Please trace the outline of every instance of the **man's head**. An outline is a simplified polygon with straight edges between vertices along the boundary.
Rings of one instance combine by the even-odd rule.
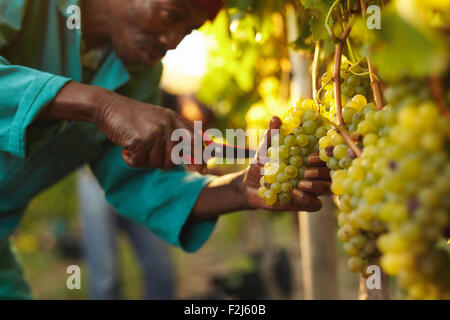
[[[167,50],[174,49],[187,34],[203,25],[208,20],[213,20],[222,6],[223,0],[108,0],[106,10],[108,14],[109,39],[117,55],[125,64],[136,65],[154,65],[164,56]]]

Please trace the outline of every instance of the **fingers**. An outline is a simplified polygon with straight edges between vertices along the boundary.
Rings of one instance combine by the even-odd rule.
[[[309,155],[307,159],[307,163],[309,167],[319,167],[326,166],[325,162],[322,161],[319,156],[319,153],[313,153]]]
[[[163,137],[159,136],[156,139],[155,143],[152,145],[148,159],[148,163],[147,166],[151,168],[155,168],[164,169],[166,155],[165,154],[165,145]],[[173,163],[172,165],[169,167],[173,167]],[[170,160],[170,155],[169,158]]]
[[[202,174],[207,174],[207,164],[203,156],[203,137],[202,132],[195,132],[193,124],[176,114],[176,128],[181,128],[187,130],[189,133],[190,140],[189,142],[191,146],[190,151],[191,149],[191,154],[184,154],[183,157],[186,169],[189,171],[194,171],[198,172]],[[195,155],[196,148],[200,151],[197,157]],[[171,148],[169,149],[170,153],[171,153]],[[198,161],[200,163],[194,163]]]
[[[142,152],[133,152],[129,150],[125,149],[122,153],[122,157],[125,163],[129,166],[135,168],[140,168],[145,167],[148,161],[148,152],[149,151],[145,150]]]
[[[322,208],[322,204],[320,200],[313,195],[306,192],[301,191],[295,188],[292,192],[293,205],[296,211],[307,211],[312,212],[320,210]]]
[[[330,180],[330,169],[326,167],[310,167],[305,170],[304,175],[304,179],[309,180]]]
[[[266,136],[267,142],[267,147],[268,149],[271,145],[271,138],[274,133],[273,129],[274,130],[279,130],[282,124],[282,122],[280,118],[276,116],[273,116],[270,121],[269,125],[269,129]]]
[[[281,126],[282,122],[280,118],[276,116],[273,116],[270,121],[269,126],[269,128],[266,133],[263,141],[259,148],[257,156],[258,164],[263,164],[268,161],[267,160],[267,150],[270,148],[271,144],[271,139],[273,132],[274,134],[273,130],[279,130],[280,126]]]
[[[327,195],[331,195],[331,189],[330,191],[331,182],[318,180],[302,180],[299,182],[298,189],[301,191],[307,192],[312,194],[316,196]]]

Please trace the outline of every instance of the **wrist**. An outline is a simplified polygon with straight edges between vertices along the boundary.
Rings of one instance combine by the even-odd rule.
[[[111,100],[113,93],[106,89],[99,87],[81,84],[73,81],[71,81],[64,86],[53,100],[51,104],[48,105],[39,117],[40,119],[53,120],[69,120],[90,122],[94,123],[98,123],[102,114]]]
[[[247,190],[245,182],[246,170],[245,170],[236,174],[236,175],[232,181],[231,184],[236,195],[236,199],[238,199],[241,204],[242,208],[242,210],[253,209],[248,200],[247,194]]]

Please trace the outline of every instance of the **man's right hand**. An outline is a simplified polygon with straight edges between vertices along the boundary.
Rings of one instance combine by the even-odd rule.
[[[127,152],[123,153],[123,159],[130,167],[149,167],[154,168],[169,169],[175,166],[171,159],[171,154],[173,147],[179,142],[175,141],[171,141],[172,132],[177,129],[183,129],[188,131],[192,139],[194,139],[194,128],[189,122],[185,120],[175,112],[169,109],[157,106],[147,104],[132,100],[111,92],[111,96],[107,104],[103,106],[97,116],[97,123],[99,128],[110,140],[124,148]],[[205,165],[197,165],[196,168],[199,172]],[[193,147],[193,141],[190,145]],[[200,135],[199,139],[203,139]]]
[[[80,84],[75,82],[70,82],[61,90],[52,103],[41,115],[40,119],[69,120],[75,120],[93,122],[97,124],[100,130],[107,138],[128,151],[123,153],[123,159],[130,167],[143,167],[169,169],[175,166],[171,159],[171,151],[178,141],[171,141],[172,132],[176,129],[183,129],[189,132],[191,139],[191,150],[193,150],[194,132],[193,126],[172,110],[136,101],[102,88]],[[195,164],[189,167],[203,173],[206,166],[202,159],[202,164]],[[192,155],[183,155],[189,157]]]

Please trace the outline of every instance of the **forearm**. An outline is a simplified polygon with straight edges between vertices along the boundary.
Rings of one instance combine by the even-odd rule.
[[[237,211],[251,209],[251,207],[248,203],[242,183],[244,175],[243,172],[233,174],[229,174],[224,176],[218,177],[202,190],[193,209],[189,218],[189,221],[203,221],[216,219],[223,214]]]
[[[103,88],[89,85],[86,85],[71,81],[62,89],[55,98],[40,115],[38,119],[47,120],[66,120],[83,121],[96,123],[100,113],[102,112],[104,106],[107,105],[114,93]]]

